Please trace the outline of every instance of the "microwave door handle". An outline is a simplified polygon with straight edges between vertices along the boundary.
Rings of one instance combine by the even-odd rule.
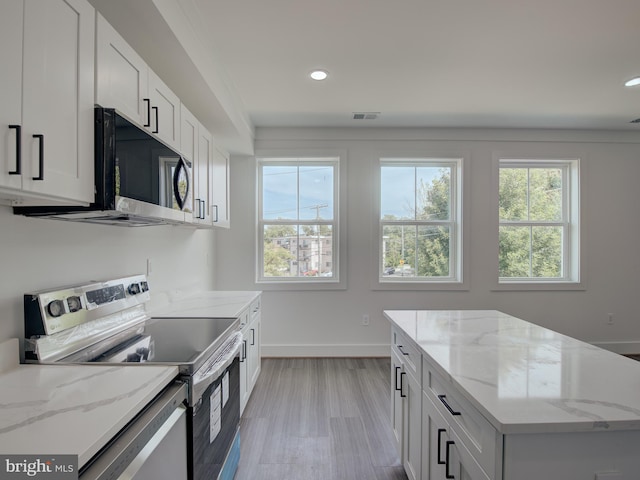
[[[181,156],[174,171],[173,182],[174,198],[175,198],[179,208],[181,211],[183,209],[186,203],[190,190],[190,181],[186,164],[183,158]],[[179,184],[180,178],[180,171],[184,169],[185,175],[186,187],[184,197],[180,196]]]

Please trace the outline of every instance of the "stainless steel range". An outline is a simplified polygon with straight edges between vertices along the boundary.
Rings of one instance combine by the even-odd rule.
[[[239,457],[239,434],[240,394],[239,366],[242,338],[239,319],[201,318],[150,318],[145,311],[145,303],[150,300],[150,286],[144,274],[24,295],[25,329],[25,358],[27,362],[48,363],[129,363],[141,365],[178,365],[181,377],[188,387],[188,414],[187,429],[189,478],[195,480],[233,478]]]

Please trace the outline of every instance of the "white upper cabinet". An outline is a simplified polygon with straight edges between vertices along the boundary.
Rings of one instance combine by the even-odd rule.
[[[150,100],[145,101],[148,84],[148,67],[142,59],[101,15],[97,13],[96,78],[95,102],[99,105],[106,108],[114,108],[140,125],[150,126],[151,109]]]
[[[212,180],[213,184],[212,195],[213,195],[212,204],[213,225],[219,227],[230,228],[229,182],[230,168],[229,159],[229,155],[215,147],[213,154],[213,176]]]
[[[23,2],[2,1],[0,20],[0,72],[0,126],[2,130],[0,137],[1,168],[0,173],[0,187],[22,188],[22,180],[19,150],[20,137],[22,118],[21,114],[22,84],[22,42],[23,20]]]
[[[0,22],[0,57],[4,65],[0,74],[2,107],[1,164],[0,182],[1,196],[13,200],[15,204],[31,205],[61,203],[89,203],[94,200],[93,157],[94,122],[93,118],[95,13],[93,7],[84,0],[26,0],[21,1],[3,1]]]
[[[106,108],[114,108],[155,135],[168,145],[176,149],[180,149],[180,100],[148,66],[144,61],[123,38],[99,13],[97,19],[97,35],[96,82],[95,103]]]
[[[182,105],[180,114],[181,122],[181,151],[187,160],[192,163],[193,179],[193,223],[203,227],[211,227],[213,222],[212,209],[212,203],[213,137],[186,107]]]
[[[149,69],[148,77],[149,81],[148,86],[148,96],[150,100],[151,108],[151,127],[153,132],[168,145],[176,149],[180,149],[180,116],[181,104],[180,100],[164,83],[153,71]]]

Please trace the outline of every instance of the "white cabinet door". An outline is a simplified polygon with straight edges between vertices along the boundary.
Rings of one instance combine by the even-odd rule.
[[[249,309],[246,309],[241,315],[241,326],[243,338],[243,342],[240,357],[240,414],[241,416],[248,401],[250,392],[249,387],[249,383],[248,364],[246,360],[246,348],[249,325]]]
[[[99,14],[97,14],[96,77],[95,103],[105,108],[114,108],[141,126],[150,127],[151,113],[151,105],[150,100],[147,96],[148,82],[148,67],[141,57],[137,54],[112,26]]]
[[[410,480],[417,480],[421,478],[421,460],[422,452],[421,448],[422,436],[422,389],[420,383],[408,372],[403,372],[401,379],[401,387],[404,396],[403,435],[403,452],[402,459],[405,470]]]
[[[247,358],[248,383],[249,395],[253,390],[257,381],[261,368],[261,354],[260,341],[261,325],[260,314],[258,310],[257,314],[252,313],[252,319],[247,332],[247,347],[248,351]]]
[[[213,157],[213,170],[212,179],[213,183],[212,196],[212,213],[214,226],[228,228],[230,227],[229,183],[230,167],[228,154],[216,148]]]
[[[25,0],[23,74],[23,105],[22,152],[24,168],[23,189],[33,192],[89,203],[94,200],[93,156],[94,120],[93,116],[95,12],[92,6],[84,0]]]
[[[212,206],[212,193],[213,153],[214,149],[213,144],[213,137],[200,123],[198,133],[198,159],[199,169],[198,186],[199,190],[198,197],[200,201],[200,225],[211,227],[213,222],[211,204]]]
[[[427,396],[423,393],[422,440],[422,458],[421,462],[422,476],[422,480],[437,480],[444,479],[446,475],[446,450],[449,439],[448,425],[440,413],[435,407]],[[451,471],[452,464],[448,467]]]
[[[21,101],[22,97],[22,42],[23,20],[23,2],[12,0],[1,0],[0,28],[0,129],[0,187],[6,187],[18,189],[22,189],[22,179],[18,156],[19,147],[17,145],[20,141],[19,133],[22,127]]]
[[[189,194],[193,211],[192,220],[195,224],[200,222],[202,206],[199,197],[199,186],[200,168],[198,152],[198,145],[199,123],[193,114],[183,105],[181,105],[180,120],[181,124],[180,141],[180,151],[186,161],[191,164],[192,176],[192,181]]]
[[[398,456],[402,459],[403,455],[402,447],[403,441],[403,409],[404,405],[401,388],[401,384],[402,374],[404,370],[402,362],[396,351],[392,347],[391,356],[391,416],[392,430]]]
[[[180,114],[181,104],[180,100],[153,71],[149,69],[148,76],[148,93],[151,103],[151,131],[155,134],[168,145],[176,149],[180,149]]]

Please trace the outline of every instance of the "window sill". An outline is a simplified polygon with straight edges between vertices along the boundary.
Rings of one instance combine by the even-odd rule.
[[[499,283],[495,284],[491,289],[491,291],[586,291],[586,286],[584,282],[568,282],[521,282]]]
[[[409,281],[375,281],[371,287],[371,290],[376,291],[468,291],[469,287],[467,283],[461,282],[431,282]]]

